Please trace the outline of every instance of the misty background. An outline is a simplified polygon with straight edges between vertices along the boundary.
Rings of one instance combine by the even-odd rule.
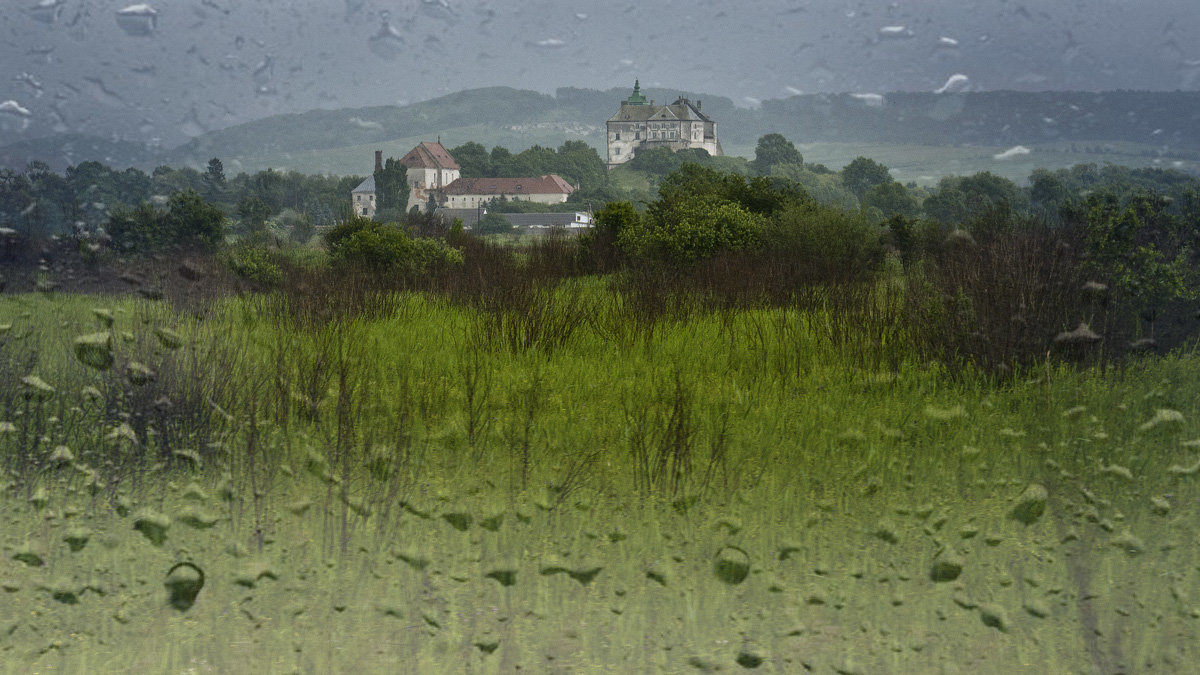
[[[558,87],[627,88],[639,77],[644,86],[725,96],[741,107],[753,108],[768,100],[818,92],[1118,90],[1195,90],[1200,82],[1200,10],[1193,0],[1035,2],[924,0],[900,3],[701,0],[647,0],[643,2],[446,0],[359,0],[331,1],[191,0],[132,4],[124,0],[19,0],[0,16],[0,145],[72,132],[135,141],[169,149],[207,132],[277,114],[378,105],[404,105],[475,87],[506,86],[552,94]]]

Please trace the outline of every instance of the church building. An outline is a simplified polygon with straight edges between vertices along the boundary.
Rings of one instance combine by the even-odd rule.
[[[647,101],[640,89],[640,82],[636,82],[632,95],[621,103],[619,110],[607,122],[608,168],[630,161],[639,150],[657,147],[667,147],[674,151],[691,148],[705,149],[712,156],[724,155],[715,132],[716,122],[701,112],[701,100],[692,101],[681,96],[670,105],[656,106],[653,100]]]

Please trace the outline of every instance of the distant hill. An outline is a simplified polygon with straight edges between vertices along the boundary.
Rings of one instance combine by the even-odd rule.
[[[1200,153],[1200,92],[1040,92],[993,91],[945,94],[921,93],[893,93],[879,98],[852,94],[800,96],[764,102],[758,112],[769,127],[799,142],[863,142],[932,145],[968,144],[997,146],[1062,142],[1125,142],[1155,145],[1174,152]]]
[[[61,134],[11,144],[0,148],[0,166],[22,171],[31,161],[42,161],[59,173],[67,167],[87,161],[98,161],[116,168],[136,167],[151,170],[159,157],[159,151],[144,144],[127,141],[115,140],[80,134]]]
[[[216,155],[226,161],[241,159],[243,164],[251,168],[280,167],[297,168],[294,159],[320,162],[321,151],[333,152],[353,148],[358,156],[355,172],[369,170],[373,155],[371,148],[390,149],[389,142],[404,141],[404,153],[418,140],[432,140],[441,134],[447,148],[472,140],[489,147],[500,144],[516,151],[537,144],[557,146],[566,140],[584,140],[601,150],[605,142],[605,123],[629,92],[623,89],[604,91],[560,87],[554,96],[504,87],[493,87],[465,91],[400,107],[391,106],[313,111],[298,115],[283,115],[208,133],[166,154],[167,163],[200,166]],[[733,116],[737,109],[729,99],[686,92],[646,89],[647,96],[674,100],[678,95],[708,99],[704,110],[719,119]],[[318,166],[319,172],[345,166],[345,159]]]
[[[798,144],[829,143],[928,146],[995,146],[1116,143],[1136,144],[1143,155],[1200,160],[1200,92],[996,92],[805,95],[766,101],[754,109],[736,107],[729,98],[679,90],[645,89],[646,97],[666,103],[680,95],[703,102],[703,111],[718,121],[718,135],[728,153],[751,155],[758,136],[779,132]],[[315,173],[360,174],[369,171],[375,147],[397,156],[416,142],[441,137],[448,148],[470,140],[517,150],[536,144],[555,146],[575,138],[603,150],[606,121],[630,91],[564,88],[551,95],[503,87],[468,90],[404,106],[380,106],[280,115],[207,133],[177,148],[162,152],[134,143],[81,136],[56,136],[0,147],[0,165],[20,169],[31,159],[40,159],[57,168],[94,158],[116,167],[137,166],[147,170],[158,164],[204,166],[210,157],[221,157],[228,170],[257,170],[269,166]]]

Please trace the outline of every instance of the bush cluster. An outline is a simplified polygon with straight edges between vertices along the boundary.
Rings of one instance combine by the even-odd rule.
[[[141,253],[179,246],[198,246],[212,251],[223,241],[227,228],[226,217],[220,209],[205,201],[198,193],[191,190],[174,194],[168,199],[165,211],[145,203],[132,210],[120,211],[108,220],[107,231],[118,250]]]
[[[325,236],[332,265],[345,272],[366,273],[411,278],[436,272],[462,264],[463,258],[460,252],[435,239],[423,237],[413,237],[397,224],[383,224],[361,217],[352,217],[331,229]]]

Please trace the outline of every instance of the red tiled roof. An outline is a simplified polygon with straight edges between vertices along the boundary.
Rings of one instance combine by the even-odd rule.
[[[556,174],[537,177],[509,178],[459,178],[442,189],[446,195],[496,195],[563,194],[569,195],[576,189]]]
[[[453,170],[460,170],[459,166],[450,154],[439,142],[421,142],[400,160],[403,165],[410,168],[427,168]]]

